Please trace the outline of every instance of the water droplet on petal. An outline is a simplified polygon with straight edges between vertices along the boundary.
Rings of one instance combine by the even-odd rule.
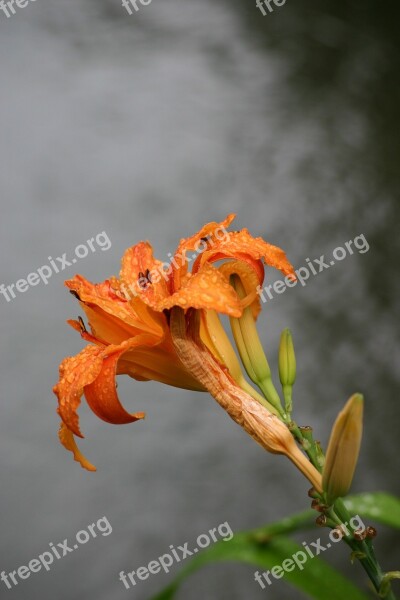
[[[213,301],[213,297],[211,295],[202,293],[201,298],[204,302],[208,303]]]

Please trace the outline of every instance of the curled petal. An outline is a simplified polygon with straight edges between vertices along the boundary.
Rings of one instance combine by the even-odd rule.
[[[198,242],[203,239],[208,238],[212,242],[216,239],[218,240],[221,236],[217,236],[216,234],[226,230],[235,218],[237,214],[231,213],[221,222],[210,222],[205,225],[195,234],[187,238],[182,239],[177,249],[177,254],[189,250],[196,250]]]
[[[113,289],[109,280],[105,280],[104,282],[95,284],[92,283],[80,275],[76,275],[72,278],[65,281],[65,284],[69,289],[80,301],[93,305],[98,306],[107,312],[113,312],[116,307],[126,311],[127,309],[127,305],[126,300]],[[124,315],[129,316],[128,311]]]
[[[197,252],[204,252],[204,247],[217,245],[221,238],[221,232],[224,232],[224,236],[228,234],[226,230],[237,215],[231,212],[222,222],[211,222],[206,224],[195,234],[187,238],[182,239],[175,253],[172,263],[174,272],[173,278],[174,290],[180,289],[182,276],[183,278],[187,271],[186,251],[193,250]]]
[[[186,309],[190,307],[200,309],[211,309],[221,313],[236,317],[240,316],[242,312],[241,302],[233,288],[219,271],[208,264],[205,264],[201,271],[192,276],[186,277],[180,290],[174,293],[158,305],[158,311],[176,306]]]
[[[77,446],[72,432],[67,427],[64,422],[61,422],[59,433],[59,438],[61,443],[67,450],[73,452],[74,460],[80,463],[82,467],[90,471],[97,471],[96,467],[90,463],[80,451]]]
[[[77,297],[81,302],[81,306],[87,313],[90,322],[97,331],[101,329],[104,336],[110,335],[115,337],[121,335],[121,329],[125,339],[143,331],[153,332],[153,328],[150,323],[140,318],[126,298],[123,295],[120,290],[114,288],[110,280],[107,280],[99,284],[93,284],[79,274],[64,283]],[[94,319],[97,314],[97,320]]]
[[[256,319],[261,311],[261,305],[259,296],[257,294],[256,289],[260,282],[258,268],[260,264],[260,261],[253,261],[254,265],[247,262],[236,260],[226,262],[219,267],[219,271],[225,276],[228,281],[231,275],[235,274],[239,276],[246,293],[246,297],[241,302],[243,308],[250,305],[251,307],[253,317]],[[262,266],[262,279],[264,270]]]
[[[238,232],[230,232],[217,244],[211,249],[206,251],[200,255],[194,266],[194,270],[200,269],[205,262],[212,262],[224,258],[235,258],[242,260],[246,257],[256,260],[263,259],[267,265],[275,268],[279,270],[285,275],[294,277],[294,268],[288,260],[284,251],[278,247],[266,242],[260,237],[254,238],[246,228]]]
[[[113,424],[127,424],[143,418],[146,414],[142,412],[134,414],[128,413],[123,407],[119,400],[116,388],[115,379],[117,364],[120,357],[126,350],[122,350],[111,355],[104,359],[102,368],[100,373],[92,383],[86,386],[84,391],[86,399],[91,409],[98,417],[107,422]]]
[[[59,403],[58,411],[63,421],[72,432],[79,437],[83,437],[79,427],[79,418],[77,413],[84,387],[94,381],[101,371],[103,361],[102,354],[105,349],[95,346],[86,346],[80,353],[73,357],[68,357],[64,359],[60,365],[60,378],[58,383],[54,386],[53,391],[57,395]]]

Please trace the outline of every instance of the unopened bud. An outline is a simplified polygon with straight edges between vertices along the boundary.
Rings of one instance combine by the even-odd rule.
[[[296,361],[292,336],[290,330],[286,328],[283,331],[281,335],[279,350],[279,375],[285,400],[285,407],[287,412],[290,413],[292,408],[292,387],[296,378]]]
[[[254,318],[250,306],[243,309],[242,316],[237,318],[230,317],[231,328],[237,348],[246,371],[251,380],[261,389],[269,403],[278,410],[281,415],[284,415],[279,396],[272,381],[271,372],[270,368],[259,338]],[[231,275],[230,281],[236,292],[240,298],[245,298],[245,290],[240,278],[236,275]]]
[[[328,446],[323,473],[323,487],[328,503],[331,504],[339,497],[345,496],[350,488],[358,458],[362,435],[363,397],[361,394],[354,394],[348,401],[343,409],[339,414],[333,426]]]
[[[230,340],[227,335],[216,311],[212,310],[204,311],[202,326],[203,324],[202,333],[204,337],[203,341],[216,358],[224,365],[226,365],[231,375],[241,388],[266,407],[269,411],[278,416],[279,414],[278,410],[273,406],[247,382],[243,374],[238,358]]]

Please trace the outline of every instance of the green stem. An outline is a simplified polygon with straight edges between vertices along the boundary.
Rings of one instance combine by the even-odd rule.
[[[318,459],[318,456],[315,447],[315,445],[305,438],[299,427],[296,422],[292,421],[286,423],[292,434],[306,453],[314,467],[320,472],[322,471],[322,467]]]
[[[385,574],[382,570],[376,557],[372,544],[368,544],[365,540],[356,540],[352,535],[342,537],[344,541],[352,550],[370,579],[376,591],[380,592]],[[305,438],[302,432],[296,423],[293,421],[287,424],[293,435],[307,454],[311,462],[317,469],[320,473],[323,470],[319,460],[315,445],[312,441],[312,435],[308,434],[309,439]],[[340,498],[335,501],[334,506],[328,512],[329,515],[337,525],[346,524],[348,525],[352,517],[348,511],[342,499]],[[384,600],[397,600],[390,586],[384,597],[383,595]]]
[[[385,600],[397,600],[391,588],[390,584],[387,585],[387,591],[385,595],[381,597],[382,585],[385,576],[376,557],[372,543],[368,543],[364,540],[359,540],[355,539],[352,531],[351,534],[343,536],[343,540],[351,549],[367,574],[379,596]],[[288,415],[285,414],[281,416],[294,437],[303,449],[316,469],[321,473],[323,468],[321,461],[322,452],[313,438],[311,429],[307,432],[307,436],[305,436],[295,421],[291,421]],[[338,498],[333,505],[327,512],[333,521],[338,525],[344,524],[348,525],[352,517],[348,511],[342,499]],[[264,394],[266,392],[261,388]]]
[[[368,575],[376,591],[380,593],[385,573],[382,570],[377,559],[372,545],[363,540],[356,540],[352,535],[343,537],[344,540],[354,552],[359,553],[359,556],[355,555]],[[351,518],[352,518],[345,505],[342,499],[338,498],[335,502],[332,510],[332,514],[336,514],[338,518],[339,524],[344,524],[349,525]],[[387,593],[383,596],[379,596],[387,600],[396,600],[395,595],[389,585]]]

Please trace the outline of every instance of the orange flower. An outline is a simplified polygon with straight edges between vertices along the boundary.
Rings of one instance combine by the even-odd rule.
[[[151,310],[138,297],[128,301],[115,293],[108,280],[101,284],[93,285],[82,277],[77,276],[65,283],[72,293],[79,299],[89,321],[91,333],[86,330],[82,320],[68,322],[72,327],[80,332],[82,337],[91,344],[87,346],[76,356],[64,359],[60,366],[60,379],[54,389],[59,401],[58,412],[62,419],[59,435],[61,443],[74,454],[74,458],[89,470],[96,470],[78,450],[73,435],[82,437],[77,411],[83,392],[90,407],[96,415],[105,421],[114,424],[130,423],[145,417],[143,412],[132,414],[125,411],[118,398],[115,383],[115,374],[127,374],[138,380],[154,380],[186,389],[203,390],[203,386],[190,375],[182,365],[176,354],[171,338],[166,315]]]
[[[210,309],[235,317],[241,316],[243,306],[255,301],[257,296],[256,287],[263,282],[264,274],[263,259],[267,265],[279,269],[286,275],[293,275],[293,268],[282,249],[265,242],[262,238],[253,238],[246,228],[237,232],[228,232],[226,228],[236,216],[232,214],[220,223],[210,222],[194,235],[181,241],[170,264],[168,271],[164,271],[166,278],[161,275],[163,263],[153,257],[152,248],[148,242],[142,242],[127,250],[123,258],[119,282],[115,282],[125,295],[138,296],[156,312],[176,306],[186,309],[190,307],[202,309]],[[229,276],[233,273],[238,274],[241,278],[248,295],[243,302],[229,284]],[[216,269],[210,264],[225,259],[232,259]],[[195,258],[191,273],[188,268],[188,263]],[[188,251],[196,252],[188,256]],[[150,276],[149,281],[144,275]]]
[[[126,374],[138,380],[155,380],[172,386],[201,391],[207,390],[203,381],[184,365],[169,326],[171,307],[198,309],[201,314],[201,337],[214,358],[226,368],[234,380],[254,397],[259,396],[243,378],[239,363],[219,320],[218,313],[239,317],[244,307],[250,305],[255,318],[260,310],[260,303],[255,288],[263,282],[264,274],[263,262],[281,270],[286,276],[294,272],[283,251],[259,238],[253,238],[246,229],[230,233],[226,229],[235,216],[230,214],[223,222],[206,224],[197,234],[181,241],[166,271],[162,262],[154,258],[151,244],[142,241],[125,252],[119,278],[111,278],[100,284],[93,284],[78,275],[65,284],[78,299],[88,319],[90,332],[81,320],[68,322],[89,344],[78,355],[64,359],[60,366],[60,379],[54,390],[59,402],[58,412],[62,420],[59,436],[62,444],[74,454],[74,458],[86,469],[96,470],[77,449],[74,435],[82,437],[77,411],[83,394],[94,413],[104,421],[115,424],[129,423],[144,418],[144,413],[128,413],[121,404],[116,391],[115,375]],[[234,273],[239,275],[246,293],[242,300],[229,283],[229,277]],[[194,258],[193,268],[190,272],[187,265]],[[223,261],[222,265],[212,266],[218,261]],[[187,256],[192,251],[198,253]]]

